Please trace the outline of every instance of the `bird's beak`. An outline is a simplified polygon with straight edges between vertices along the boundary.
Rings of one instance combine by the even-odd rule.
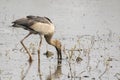
[[[62,57],[61,48],[56,48],[58,55],[58,63],[61,64],[62,62]]]

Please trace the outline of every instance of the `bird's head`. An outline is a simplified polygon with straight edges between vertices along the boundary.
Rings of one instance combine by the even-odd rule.
[[[58,40],[54,40],[55,47],[61,50],[61,46],[62,46],[60,41]]]

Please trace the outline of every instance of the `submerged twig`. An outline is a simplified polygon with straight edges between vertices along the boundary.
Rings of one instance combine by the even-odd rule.
[[[71,63],[69,62],[68,61],[70,71],[71,79],[72,80],[72,75],[73,77],[72,72]]]
[[[98,79],[103,80],[101,79],[102,77],[107,71],[109,67],[109,62],[110,62],[108,58],[105,62],[105,69],[103,73],[98,77],[100,78]]]
[[[76,47],[76,44],[73,48],[72,47],[70,51],[68,51],[68,63],[70,72],[70,76],[71,80],[72,80],[73,76],[71,63],[74,53],[74,51]]]
[[[116,73],[114,76],[119,80],[120,80],[120,73]]]

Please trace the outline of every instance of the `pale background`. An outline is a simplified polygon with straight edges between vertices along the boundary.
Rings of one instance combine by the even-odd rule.
[[[94,44],[94,49],[90,50],[92,55],[93,63],[91,59],[91,66],[94,67],[97,63],[93,62],[97,60],[101,63],[97,69],[89,74],[87,75],[91,76],[87,79],[87,78],[81,80],[94,80],[93,77],[95,77],[95,80],[99,80],[98,75],[102,74],[103,73],[105,68],[104,65],[103,59],[109,58],[109,57],[113,59],[110,64],[112,68],[108,70],[108,71],[102,79],[103,80],[116,80],[120,79],[120,75],[115,76],[116,72],[120,74],[120,0],[0,0],[0,80],[20,80],[21,78],[21,72],[25,66],[26,59],[28,58],[26,54],[19,51],[22,47],[20,43],[19,42],[28,32],[22,29],[12,29],[10,26],[12,21],[28,15],[46,16],[50,18],[52,20],[56,27],[56,31],[54,37],[60,39],[63,45],[65,45],[68,49],[74,46],[79,36],[84,35],[88,35],[87,38],[91,37],[92,35],[97,41],[99,41]],[[28,75],[25,79],[28,80],[39,80],[38,76],[36,76],[37,70],[37,62],[34,63],[34,65]],[[49,71],[46,70],[49,70],[47,66],[49,62],[47,58],[43,56],[42,60],[44,65],[42,65],[42,69],[46,68],[45,77]],[[38,43],[39,39],[37,35],[37,37],[33,35],[33,36],[28,39],[25,43],[29,44],[28,45],[32,42]],[[69,70],[63,68],[63,74],[65,74],[62,78],[61,80],[68,80],[65,75],[68,75]],[[79,66],[77,64],[77,69],[78,73],[82,71],[82,68],[84,71],[84,65],[85,67],[86,63],[80,63],[83,65]],[[47,45],[44,41],[42,49],[43,54],[46,50],[46,45]],[[55,52],[54,47],[53,49],[50,45],[47,49],[51,49]],[[37,56],[34,56],[34,59],[37,61]],[[104,56],[104,58],[100,58],[100,55]],[[84,46],[86,45],[90,45],[88,44],[84,44]],[[104,50],[106,46],[107,50]],[[96,48],[100,48],[97,51]],[[102,39],[102,41],[98,40]],[[13,50],[15,47],[15,51]],[[28,41],[29,43],[26,42]]]

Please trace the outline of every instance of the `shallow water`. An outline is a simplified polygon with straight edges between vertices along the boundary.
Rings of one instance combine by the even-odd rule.
[[[62,65],[57,65],[57,55],[55,49],[51,46],[47,44],[44,39],[41,48],[41,61],[40,66],[43,80],[120,80],[120,29],[119,25],[120,17],[120,6],[118,0],[89,0],[62,0],[57,1],[55,0],[23,0],[25,1],[17,0],[1,0],[0,3],[0,59],[0,80],[21,80],[25,74],[28,69],[28,72],[24,79],[25,80],[39,80],[38,70],[38,66],[37,49],[39,41],[39,35],[32,35],[28,38],[24,42],[31,52],[34,60],[31,65],[29,65],[28,56],[19,41],[26,35],[29,33],[22,29],[15,29],[11,28],[11,22],[19,18],[24,17],[27,15],[34,15],[47,16],[52,20],[56,27],[56,31],[53,38],[59,39],[62,43],[62,52],[63,56]],[[43,55],[47,50],[53,52],[54,54],[52,57],[48,58],[44,55]]]

